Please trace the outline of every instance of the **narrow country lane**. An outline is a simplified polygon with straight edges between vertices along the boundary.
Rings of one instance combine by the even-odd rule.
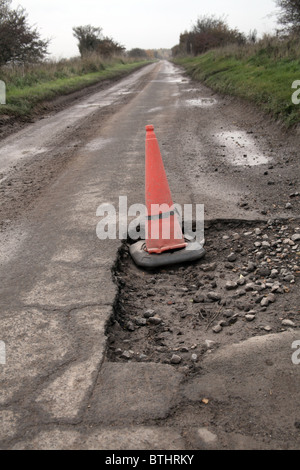
[[[169,360],[121,361],[107,354],[110,323],[116,314],[116,300],[120,294],[120,286],[115,281],[122,240],[99,240],[95,231],[98,223],[97,208],[105,202],[118,207],[120,196],[128,196],[128,205],[144,202],[144,158],[145,126],[153,123],[160,146],[174,201],[180,204],[204,204],[207,225],[220,221],[250,223],[248,230],[237,227],[237,231],[254,232],[255,224],[265,224],[270,219],[291,222],[291,235],[299,232],[299,198],[291,193],[297,191],[299,166],[295,136],[287,136],[248,105],[216,95],[201,85],[190,81],[179,68],[164,60],[147,66],[117,83],[25,128],[1,142],[0,171],[0,256],[0,340],[6,345],[6,365],[0,365],[0,448],[18,449],[31,448],[141,449],[264,448],[296,448],[300,431],[293,425],[300,422],[299,367],[291,362],[293,341],[300,340],[299,326],[281,331],[281,316],[271,331],[250,330],[250,321],[245,327],[249,333],[225,334],[223,339],[206,329],[204,339],[218,343],[203,359],[203,365],[191,371],[186,365],[175,367]],[[122,275],[141,276],[147,290],[152,281],[133,267],[126,267]],[[216,237],[224,235],[221,227],[213,232],[215,258],[206,262],[222,261]],[[282,282],[291,289],[290,308],[298,303],[294,280]],[[235,405],[242,416],[248,413],[255,422],[247,435],[247,417],[237,421]],[[164,316],[165,299],[162,292],[156,304]],[[297,262],[295,243],[290,245],[294,266]],[[143,284],[125,291],[125,297],[135,290],[143,291]],[[238,356],[244,365],[239,372]],[[268,411],[261,419],[263,409]]]

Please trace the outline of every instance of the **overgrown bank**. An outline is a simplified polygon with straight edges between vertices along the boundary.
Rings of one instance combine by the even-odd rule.
[[[292,96],[295,92],[296,101],[299,101],[299,92],[291,87],[295,81],[300,80],[300,41],[287,41],[265,40],[255,45],[233,46],[212,50],[202,55],[195,57],[174,58],[175,63],[184,67],[189,75],[194,79],[201,81],[217,92],[237,96],[255,103],[263,110],[271,114],[274,118],[279,119],[285,123],[288,128],[300,122],[300,104],[293,103]]]
[[[4,81],[6,85],[6,105],[0,105],[0,117],[6,115],[18,117],[26,117],[30,116],[37,105],[63,95],[69,94],[107,79],[113,79],[122,77],[150,62],[145,60],[135,61],[122,58],[118,59],[103,60],[97,56],[83,59],[79,58],[54,62],[47,62],[36,65],[31,65],[24,68],[20,67],[2,67],[0,70],[0,80]]]

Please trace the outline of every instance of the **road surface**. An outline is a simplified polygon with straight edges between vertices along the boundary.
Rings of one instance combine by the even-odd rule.
[[[292,363],[292,343],[300,338],[299,327],[256,335],[225,342],[221,348],[210,348],[203,361],[194,371],[167,361],[118,361],[107,356],[107,342],[111,320],[115,318],[114,306],[120,292],[114,277],[122,241],[118,239],[101,241],[96,234],[98,206],[107,202],[118,208],[119,196],[128,196],[128,205],[144,202],[144,157],[145,125],[153,123],[161,149],[174,201],[181,203],[204,204],[207,222],[239,220],[263,225],[269,219],[284,219],[294,234],[299,233],[299,216],[297,135],[287,134],[249,105],[217,95],[201,85],[191,81],[176,67],[165,61],[150,65],[105,89],[78,101],[59,112],[50,114],[1,141],[0,162],[1,290],[0,340],[5,344],[6,364],[0,365],[0,440],[4,449],[143,449],[170,450],[183,449],[297,448],[299,441],[300,367]],[[244,417],[240,423],[236,416],[235,405]]]

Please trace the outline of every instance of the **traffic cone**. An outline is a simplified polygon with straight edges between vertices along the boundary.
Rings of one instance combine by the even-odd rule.
[[[147,209],[148,213],[146,227],[146,240],[141,240],[130,246],[130,253],[135,263],[139,266],[143,268],[155,269],[160,267],[196,261],[205,256],[206,252],[202,244],[197,241],[185,241],[176,213],[166,175],[157,139],[152,124],[146,127],[146,179],[145,196]]]
[[[187,244],[184,239],[174,207],[170,190],[157,139],[152,124],[146,127],[146,171],[145,200],[148,214],[146,228],[146,245],[148,253],[155,253],[159,254],[167,251],[185,248]]]

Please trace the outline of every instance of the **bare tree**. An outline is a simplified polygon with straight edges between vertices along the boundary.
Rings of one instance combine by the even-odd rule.
[[[257,38],[258,34],[256,29],[252,30],[250,30],[247,37],[248,42],[253,43],[251,44],[255,44],[257,42]]]

